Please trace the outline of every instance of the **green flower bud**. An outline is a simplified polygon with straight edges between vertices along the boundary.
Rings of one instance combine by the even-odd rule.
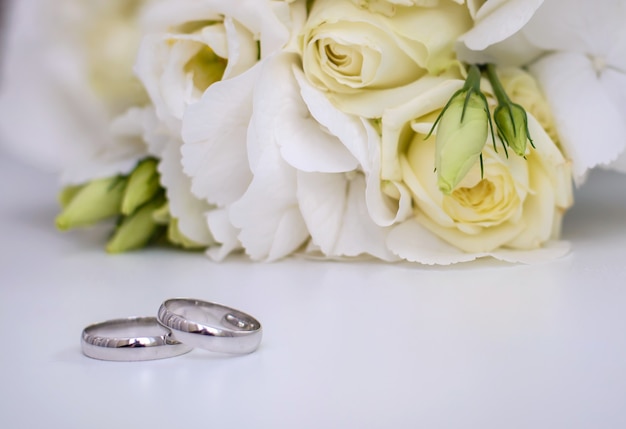
[[[525,156],[527,140],[534,147],[528,128],[527,114],[524,108],[518,104],[514,103],[510,100],[499,79],[493,64],[488,64],[486,67],[488,77],[498,101],[498,105],[494,114],[494,118],[499,135],[506,145],[512,148],[515,153],[520,156]]]
[[[106,251],[110,253],[119,253],[144,247],[163,227],[156,222],[154,218],[154,212],[162,206],[164,201],[162,197],[153,200],[145,204],[136,210],[132,215],[124,217],[116,229],[113,236],[107,244]]]
[[[94,180],[81,187],[77,190],[67,191],[66,195],[61,194],[60,199],[67,204],[55,220],[56,225],[59,230],[67,230],[73,228],[92,225],[107,218],[120,214],[121,203],[126,185],[126,181],[122,177],[116,176],[116,177]]]
[[[121,206],[121,212],[125,215],[130,215],[139,207],[153,198],[160,189],[159,176],[157,169],[157,160],[150,158],[139,163],[129,176],[128,181]]]
[[[484,103],[480,97],[473,93],[466,94],[462,93],[453,100],[440,122],[436,137],[436,148],[435,163],[438,176],[438,187],[444,194],[450,194],[479,159],[488,136],[488,117],[485,112]]]
[[[529,135],[527,117],[525,109],[517,104],[510,102],[511,103],[502,104],[497,107],[494,114],[494,118],[500,138],[519,156],[525,156],[527,141],[531,141]]]
[[[463,88],[455,93],[443,109],[433,126],[427,138],[429,137],[434,128],[438,124],[436,139],[435,162],[439,189],[445,194],[450,194],[458,184],[481,157],[482,150],[487,140],[491,123],[487,100],[480,90],[480,70],[475,66],[471,66],[466,82]]]
[[[58,201],[62,209],[66,208],[73,199],[84,186],[85,185],[71,185],[63,188],[58,195]]]

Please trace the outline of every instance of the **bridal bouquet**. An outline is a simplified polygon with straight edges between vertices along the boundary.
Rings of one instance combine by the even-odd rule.
[[[563,216],[573,203],[573,185],[581,183],[590,169],[600,166],[626,171],[626,0],[313,0],[15,0],[6,11],[0,121],[3,142],[29,160],[59,172],[62,183],[57,227],[63,231],[113,219],[107,251],[117,253],[164,241],[183,248],[203,250],[217,261],[234,252],[244,252],[254,261],[272,261],[295,253],[332,259],[368,256],[388,261],[406,260],[426,264],[451,264],[488,256],[507,261],[530,263],[567,254],[570,245],[558,239]]]

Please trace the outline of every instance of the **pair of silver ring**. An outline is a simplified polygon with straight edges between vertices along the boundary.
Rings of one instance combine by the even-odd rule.
[[[89,357],[102,360],[121,361],[138,361],[160,359],[182,355],[197,347],[216,352],[231,354],[247,354],[256,350],[261,342],[262,334],[261,324],[253,317],[241,311],[222,305],[210,302],[185,298],[168,299],[161,304],[156,317],[133,317],[111,320],[87,326],[82,332],[81,343],[83,353]]]

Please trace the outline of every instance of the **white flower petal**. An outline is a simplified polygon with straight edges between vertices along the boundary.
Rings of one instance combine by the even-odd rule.
[[[274,260],[288,255],[301,246],[308,237],[306,226],[298,209],[296,195],[296,175],[295,170],[283,161],[276,147],[268,147],[263,154],[256,173],[250,185],[244,195],[237,201],[230,206],[229,213],[230,219],[233,225],[241,230],[238,237],[248,255],[254,260]]]
[[[410,219],[394,227],[389,234],[387,241],[388,248],[395,254],[401,258],[412,262],[416,262],[429,265],[448,265],[463,262],[468,262],[487,255],[486,253],[466,253],[440,239],[426,229],[414,220]]]
[[[581,179],[587,170],[601,164],[607,164],[615,160],[622,152],[626,144],[626,128],[623,117],[600,82],[590,60],[584,54],[564,53],[556,53],[543,58],[531,67],[531,72],[537,77],[552,108],[556,124],[562,144],[568,157],[572,160],[575,178]]]
[[[611,68],[607,68],[601,72],[600,81],[605,91],[611,99],[620,112],[622,117],[626,117],[626,70],[618,70]],[[626,58],[626,51],[624,51],[625,56]]]
[[[341,223],[345,209],[348,184],[344,174],[327,174],[298,172],[298,188],[297,193],[299,206],[313,241],[325,255],[331,255],[341,227]]]
[[[369,165],[365,166],[366,178],[367,185],[366,190],[366,202],[368,211],[374,223],[380,226],[386,227],[405,220],[412,214],[412,198],[410,192],[401,182],[386,180],[384,186],[393,188],[393,193],[398,196],[395,200],[384,194],[381,181],[381,138],[375,130],[371,127],[366,127],[368,131],[369,159]]]
[[[188,22],[197,21],[199,16],[208,21],[221,21],[222,17],[221,11],[214,8],[214,5],[206,1],[188,0],[178,0],[174,1],[168,0],[152,0],[150,7],[147,9],[143,16],[142,23],[148,33],[154,33],[165,32],[173,26],[179,25]]]
[[[184,172],[192,178],[192,191],[197,197],[206,199],[211,203],[223,206],[236,201],[245,191],[252,178],[248,163],[246,147],[247,129],[251,114],[253,88],[260,69],[258,65],[241,75],[229,80],[217,82],[209,87],[199,102],[189,106],[183,119],[182,137],[184,142],[182,149]]]
[[[527,38],[525,32],[519,31],[502,42],[496,43],[483,50],[477,51],[471,50],[462,42],[457,43],[456,48],[457,56],[460,60],[470,64],[478,64],[493,63],[502,66],[507,66],[520,67],[530,63],[542,55],[545,51],[532,44]]]
[[[524,29],[524,33],[530,42],[543,49],[571,52],[582,52],[592,55],[604,54],[612,47],[617,36],[624,33],[624,21],[626,17],[626,4],[621,0],[604,0],[600,2],[591,2],[584,0],[547,0]]]
[[[496,259],[511,263],[534,264],[547,263],[567,255],[571,249],[571,243],[564,241],[551,241],[544,243],[542,247],[534,250],[524,250],[502,249],[489,253],[489,255]]]
[[[232,0],[228,1],[218,0],[204,0],[204,3],[213,10],[225,16],[229,16],[238,21],[252,33],[255,39],[260,41],[261,47],[261,52],[263,57],[271,54],[281,49],[289,40],[290,34],[286,24],[279,19],[288,16],[289,4],[287,3],[277,5],[276,2],[265,0]]]
[[[228,79],[239,75],[249,69],[257,62],[258,54],[258,50],[256,41],[248,30],[235,21],[229,18],[224,18],[224,25],[226,30],[228,51],[228,56],[223,58],[228,58],[227,65],[223,75],[223,79]]]
[[[413,220],[409,220],[395,227],[389,235],[388,242],[389,248],[400,257],[409,261],[430,265],[447,265],[470,261],[488,256],[495,259],[511,263],[533,264],[544,263],[566,256],[571,251],[571,244],[566,241],[547,241],[541,248],[530,250],[499,249],[493,252],[481,253],[465,253],[444,242],[435,236]]]
[[[367,159],[367,132],[362,122],[358,117],[346,114],[335,107],[325,95],[310,84],[305,77],[301,69],[293,67],[293,71],[299,86],[302,97],[312,117],[327,130],[331,135],[336,136],[343,146],[334,148],[333,153],[327,153],[325,163],[329,162],[329,158],[336,158],[345,164],[342,170],[334,171],[350,171],[356,168],[356,160],[363,165]],[[345,153],[346,148],[350,154]]]
[[[255,89],[253,113],[254,128],[250,130],[248,144],[250,163],[253,173],[257,164],[258,153],[267,144],[276,144],[280,147],[282,156],[290,165],[305,171],[350,171],[356,167],[357,161],[337,138],[329,134],[311,115],[300,94],[300,88],[294,77],[293,65],[298,61],[296,54],[281,54],[264,59],[262,71]]]
[[[213,243],[213,239],[208,229],[205,218],[205,214],[210,208],[206,202],[195,197],[191,193],[191,179],[183,173],[181,164],[180,143],[172,139],[163,152],[158,166],[158,170],[161,176],[161,183],[166,190],[171,215],[178,220],[178,228],[186,237],[199,244],[208,245]]]
[[[344,174],[327,174],[298,172],[298,199],[302,213],[314,243],[327,257],[352,257],[367,254],[389,261],[396,259],[386,247],[385,243],[388,230],[375,224],[368,214],[365,202],[365,181],[363,175],[354,173],[354,177],[349,177]]]
[[[483,50],[496,43],[501,42],[520,30],[533,16],[545,0],[491,0],[484,3],[482,7],[477,11],[476,18],[477,24],[469,31],[462,36],[459,40],[465,44],[469,49],[477,51]]]
[[[239,230],[233,226],[230,221],[228,211],[225,209],[210,210],[206,215],[206,221],[211,233],[215,239],[220,244],[209,247],[206,252],[209,257],[216,261],[221,261],[225,258],[232,252],[243,249],[242,248],[238,238]]]

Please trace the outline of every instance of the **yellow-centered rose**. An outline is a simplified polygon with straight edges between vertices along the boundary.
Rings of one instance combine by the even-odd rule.
[[[424,75],[438,75],[458,64],[453,50],[455,40],[471,26],[471,19],[467,7],[458,4],[451,0],[442,0],[434,7],[401,7],[391,16],[375,13],[359,7],[350,0],[317,0],[313,6],[300,38],[304,72],[312,84],[328,93],[329,98],[343,111],[371,117],[367,112],[370,108],[352,100],[352,96],[363,97],[363,93],[374,92],[382,96],[373,101],[369,100],[365,104],[375,103],[385,105],[391,105],[404,95],[392,91],[414,82]]]
[[[483,174],[477,162],[450,194],[446,196],[439,188],[433,167],[435,158],[435,135],[425,139],[440,110],[463,82],[432,79],[432,86],[425,90],[410,103],[387,112],[383,119],[383,154],[387,153],[387,159],[383,158],[383,175],[394,178],[409,189],[413,197],[415,221],[444,241],[465,252],[478,254],[504,248],[529,250],[538,248],[550,240],[558,237],[563,214],[572,204],[572,186],[570,165],[530,110],[528,114],[529,130],[537,147],[527,153],[526,159],[516,156],[507,156],[503,150],[495,151],[488,135],[482,153],[484,168]],[[489,96],[490,104],[496,104]]]

